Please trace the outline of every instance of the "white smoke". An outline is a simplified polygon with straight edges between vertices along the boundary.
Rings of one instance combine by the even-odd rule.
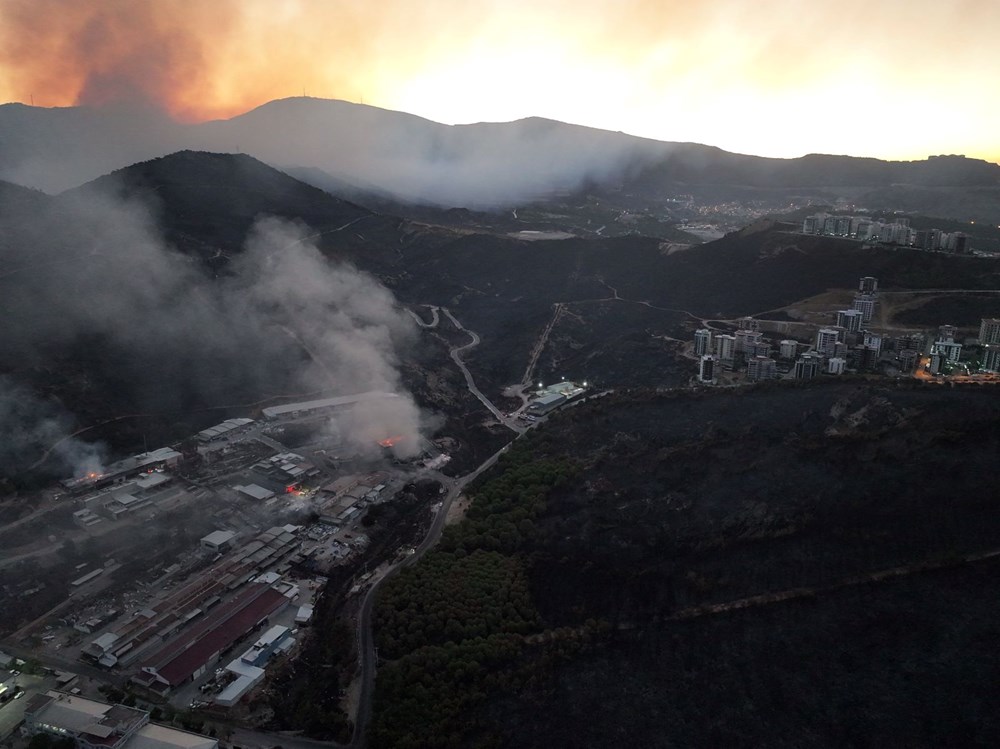
[[[422,418],[418,407],[399,382],[398,355],[415,340],[415,326],[379,281],[349,265],[328,261],[308,239],[308,227],[271,218],[259,219],[247,237],[245,251],[232,262],[230,276],[210,279],[195,262],[166,245],[147,207],[107,196],[75,195],[69,215],[38,216],[51,235],[43,242],[7,255],[9,274],[0,273],[0,292],[6,324],[0,328],[1,365],[23,369],[52,366],[51,352],[81,349],[81,357],[94,356],[93,368],[113,374],[130,393],[128,402],[149,413],[183,413],[186,404],[233,406],[234,393],[265,395],[322,391],[336,396],[378,390],[400,395],[385,404],[358,407],[343,435],[354,444],[368,446],[391,434],[409,434],[416,445]],[[72,419],[9,382],[3,397],[3,473],[22,471],[70,430]],[[102,451],[77,439],[61,442],[52,452],[79,475]]]

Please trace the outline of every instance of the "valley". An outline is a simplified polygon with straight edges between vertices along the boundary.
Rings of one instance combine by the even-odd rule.
[[[994,378],[957,369],[990,365],[986,324],[1000,312],[1000,260],[988,253],[956,254],[807,234],[773,210],[739,199],[716,211],[605,183],[503,211],[444,209],[360,191],[349,201],[244,156],[186,151],[132,166],[55,197],[13,188],[2,194],[3,302],[19,323],[5,333],[0,379],[13,440],[4,447],[0,579],[6,610],[1,649],[31,670],[66,672],[92,698],[110,694],[154,708],[178,726],[215,734],[230,746],[529,746],[632,742],[652,746],[838,746],[861,735],[887,738],[899,730],[914,747],[940,743],[931,719],[911,727],[929,700],[963,705],[958,723],[971,743],[988,744],[998,731],[976,689],[993,675],[991,597],[968,600],[974,589],[986,590],[998,551],[990,463],[997,446]],[[877,277],[877,295],[863,329],[834,331],[847,369],[801,376],[797,360],[821,357],[822,335]],[[777,376],[751,382],[748,350],[719,355],[715,382],[700,381],[698,335],[716,342],[751,332]],[[248,670],[231,659],[266,636],[286,643]],[[827,676],[803,687],[796,665],[805,661]],[[919,337],[908,370],[899,355]],[[722,237],[703,244],[684,227]]]

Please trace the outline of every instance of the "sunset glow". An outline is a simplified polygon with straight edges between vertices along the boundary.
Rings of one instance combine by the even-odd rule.
[[[345,99],[408,112],[449,124],[540,116],[664,140],[701,142],[739,152],[782,157],[818,152],[897,158],[921,158],[930,154],[953,153],[1000,160],[1000,101],[994,92],[1000,69],[994,34],[1000,27],[1000,2],[993,0],[916,3],[899,0],[713,0],[661,0],[508,2],[441,0],[156,0],[0,0],[0,100],[51,106],[145,100],[188,122],[234,116],[275,98],[303,95]]]

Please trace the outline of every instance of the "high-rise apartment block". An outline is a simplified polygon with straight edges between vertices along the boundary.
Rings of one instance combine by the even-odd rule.
[[[794,359],[797,354],[798,342],[791,339],[780,340],[779,347],[779,357],[782,359]]]
[[[769,379],[773,379],[777,376],[776,363],[774,360],[763,356],[757,356],[748,360],[747,369],[747,379],[752,382],[756,382]]]
[[[806,353],[801,356],[795,363],[793,372],[795,379],[812,379],[818,375],[821,358],[817,355]]]
[[[949,361],[956,362],[960,360],[962,348],[962,344],[952,341],[938,340],[931,345],[931,354],[939,354]]]
[[[981,345],[1000,345],[1000,318],[987,318],[981,320],[981,324],[978,338]]]
[[[863,316],[863,322],[867,323],[872,319],[877,301],[876,295],[859,293],[856,294],[852,305],[853,309],[862,312]]]
[[[837,311],[837,327],[843,328],[848,332],[857,332],[861,330],[864,319],[864,314],[861,310],[855,309],[848,309]]]
[[[836,345],[840,338],[840,330],[833,328],[823,328],[818,331],[815,347],[817,351],[825,356],[834,356],[836,352]]]
[[[837,357],[833,357],[828,360],[827,365],[827,373],[835,375],[840,375],[844,373],[846,369],[847,362],[845,358]]]
[[[724,360],[732,361],[735,356],[735,344],[736,340],[735,336],[727,334],[715,336],[715,353],[718,358]]]
[[[981,370],[988,372],[1000,372],[1000,344],[987,344],[984,348],[981,359]]]
[[[695,347],[694,355],[699,356],[707,355],[712,353],[713,335],[711,330],[706,328],[697,330],[694,337]]]
[[[715,382],[715,372],[716,360],[714,356],[710,355],[704,355],[700,357],[699,366],[699,373],[698,378],[700,382],[710,384]]]

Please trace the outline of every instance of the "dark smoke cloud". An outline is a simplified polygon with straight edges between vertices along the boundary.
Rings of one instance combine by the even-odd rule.
[[[58,117],[41,110],[0,112],[0,127],[6,127],[6,137],[0,140],[0,179],[56,193],[124,166],[186,148],[225,153],[244,152],[279,168],[298,166],[315,167],[359,186],[376,189],[410,200],[480,208],[506,206],[579,186],[583,181],[616,179],[670,152],[671,145],[537,118],[501,125],[447,126],[404,114],[336,101],[300,98],[274,102],[233,120],[181,126],[148,109],[74,110]]]
[[[0,377],[0,478],[15,476],[47,461],[48,467],[80,475],[100,470],[105,461],[106,449],[102,443],[89,443],[70,435],[75,425],[72,418],[57,401],[43,399],[26,387],[4,376]]]
[[[378,280],[348,265],[329,263],[307,238],[308,227],[265,217],[256,223],[229,277],[211,280],[195,262],[166,246],[147,207],[92,193],[77,194],[55,213],[39,216],[45,235],[6,254],[6,273],[0,272],[0,296],[5,322],[0,332],[1,365],[24,372],[50,367],[69,354],[68,365],[90,367],[78,376],[93,376],[98,369],[104,382],[120,382],[129,402],[149,413],[178,412],[197,407],[235,405],[250,395],[316,392],[347,394],[376,390],[400,394],[376,409],[358,409],[347,436],[358,448],[373,448],[373,440],[396,432],[415,436],[421,427],[421,413],[398,381],[398,354],[413,342],[415,326]],[[24,426],[37,411],[40,428],[18,427],[5,453],[29,456],[67,430],[70,421],[42,408],[24,390],[8,391],[3,402],[25,404],[16,409],[9,405],[5,413]],[[77,443],[66,443],[66,461],[82,466],[69,449]],[[8,464],[23,467],[26,456]]]

